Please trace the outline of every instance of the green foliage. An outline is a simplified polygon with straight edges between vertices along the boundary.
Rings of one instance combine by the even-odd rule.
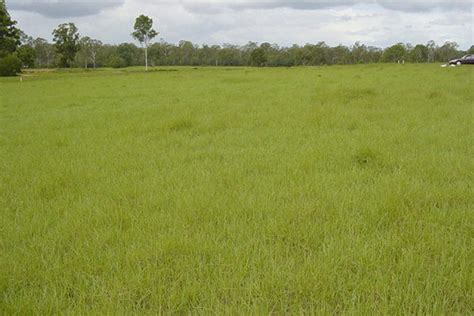
[[[52,66],[51,65],[53,62],[55,54],[53,45],[52,45],[46,40],[42,38],[36,38],[33,42],[33,46],[35,51],[36,61],[36,66],[39,68]]]
[[[116,47],[116,53],[118,57],[122,58],[125,64],[125,66],[128,66],[137,65],[139,61],[140,55],[140,50],[136,45],[129,43],[122,43]]]
[[[459,56],[458,48],[459,48],[458,44],[454,42],[447,41],[436,51],[437,59],[443,61],[448,61]]]
[[[255,48],[257,49],[253,50],[250,56],[250,64],[253,66],[260,67],[265,66],[265,64],[267,61],[267,55],[264,49],[262,48]]]
[[[164,68],[145,74],[138,68],[110,71],[32,72],[21,82],[7,78],[0,79],[0,242],[0,314],[5,315],[154,315],[469,315],[472,311],[472,244],[474,216],[472,122],[474,91],[465,85],[474,76],[474,67],[441,68],[437,65],[404,65],[381,64],[308,68]]]
[[[303,46],[295,45],[288,47],[281,47],[275,44],[265,43],[259,46],[255,43],[251,42],[243,46],[227,44],[220,46],[215,45],[211,47],[207,45],[199,46],[189,41],[181,41],[176,45],[164,42],[154,44],[150,47],[149,56],[155,65],[189,65],[254,66],[260,64],[267,66],[303,66],[349,64],[362,64],[377,63],[381,61],[390,62],[404,61],[420,63],[427,62],[444,61],[443,52],[447,47],[439,47],[433,42],[426,45],[420,44],[413,47],[409,44],[397,44],[384,50],[377,47],[367,46],[358,42],[350,47],[342,45],[331,47],[323,42],[315,44],[307,44]],[[266,62],[255,63],[250,54],[258,48],[262,48],[254,53],[254,58],[261,58]],[[450,50],[452,55],[462,56],[463,52],[454,47]]]
[[[384,62],[396,62],[401,61],[406,59],[407,50],[405,45],[403,43],[399,43],[397,44],[392,46],[384,50],[384,51],[381,57],[381,61]]]
[[[168,43],[163,41],[140,48],[131,43],[124,43],[117,45],[102,44],[100,41],[84,37],[81,44],[73,66],[84,66],[94,64],[99,67],[108,65],[108,61],[112,55],[121,57],[125,62],[126,67],[143,65],[143,56],[147,55],[151,65],[188,66],[252,66],[261,65],[277,67],[349,64],[360,64],[377,63],[381,61],[383,52],[381,48],[367,46],[357,42],[351,47],[340,45],[332,48],[323,42],[301,46],[281,47],[275,44],[265,43],[259,45],[253,42],[241,46],[228,44],[211,46],[205,45],[200,46],[189,41],[181,41],[177,44]],[[396,62],[400,60],[417,63],[444,61],[450,56],[459,57],[465,55],[466,51],[460,51],[455,43],[439,47],[431,41],[425,45],[419,44],[413,47],[409,44],[399,44],[386,50],[383,59],[390,62]],[[39,38],[34,40],[24,36],[28,46],[35,48],[36,58],[35,63],[37,67],[47,67],[54,65],[55,53],[52,46],[46,40]],[[262,50],[254,53],[256,60],[252,60],[252,52],[258,48]]]
[[[9,14],[4,0],[0,0],[0,58],[8,55],[9,54],[13,53],[20,44],[20,30],[17,28],[15,26],[17,22],[11,19]]]
[[[118,56],[111,56],[108,61],[107,65],[110,67],[115,68],[122,68],[127,66],[127,65],[124,59]]]
[[[239,66],[246,65],[245,61],[242,58],[239,50],[234,47],[227,46],[218,51],[217,56],[218,63],[219,65],[228,66]]]
[[[91,51],[90,53],[91,42],[91,38],[87,36],[85,36],[80,38],[79,43],[80,48],[76,56],[84,66],[84,68],[88,68],[88,65],[90,61],[90,57]]]
[[[418,44],[420,45],[416,45],[410,52],[410,61],[417,63],[423,63],[428,61],[429,53],[428,47],[427,47],[424,45]]]
[[[70,67],[75,58],[76,54],[80,49],[79,39],[80,37],[78,30],[74,23],[65,23],[59,25],[52,33],[54,37],[53,40],[56,51],[59,55],[59,67]]]
[[[103,44],[100,40],[94,39],[90,39],[90,40],[88,43],[88,48],[89,56],[94,68],[96,68],[97,60],[97,56]]]
[[[21,45],[17,50],[17,55],[18,57],[21,61],[23,67],[29,68],[33,68],[35,64],[36,52],[34,48],[28,45]]]
[[[20,59],[15,55],[17,54],[11,54],[0,58],[0,76],[16,76],[18,72],[19,74],[21,71],[21,67],[22,63]]]
[[[144,15],[139,15],[141,16],[137,17],[134,25],[134,31],[132,34],[133,38],[142,43],[146,45],[144,46],[148,46],[149,41],[156,37],[159,33],[153,29],[152,30],[153,24],[153,20],[150,18]]]

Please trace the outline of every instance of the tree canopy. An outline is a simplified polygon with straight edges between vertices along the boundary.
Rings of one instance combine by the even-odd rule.
[[[16,51],[17,47],[21,44],[20,37],[21,31],[15,26],[17,22],[11,19],[10,14],[8,13],[6,5],[4,0],[0,0],[0,58],[12,53]]]
[[[396,62],[401,61],[406,59],[407,50],[406,46],[402,43],[398,43],[386,49],[383,53],[381,59],[382,62]]]
[[[267,55],[264,48],[261,47],[254,50],[253,50],[250,56],[250,62],[252,66],[255,66],[260,67],[264,66],[267,61]]]
[[[153,20],[150,18],[142,14],[138,17],[136,19],[134,26],[134,31],[132,34],[133,37],[141,43],[148,45],[149,41],[159,34],[158,32],[153,29],[152,30],[153,24]]]
[[[75,58],[77,52],[79,51],[80,47],[79,41],[80,37],[78,30],[74,23],[68,23],[60,24],[52,33],[54,37],[53,39],[55,48],[60,57],[59,62],[60,67],[70,67]]]

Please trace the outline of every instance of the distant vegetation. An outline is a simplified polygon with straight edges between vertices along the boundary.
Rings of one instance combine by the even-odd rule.
[[[298,66],[360,64],[403,61],[417,63],[444,62],[467,53],[474,53],[474,45],[467,52],[460,50],[456,42],[446,42],[440,46],[431,40],[425,45],[421,44],[415,45],[399,43],[385,49],[365,45],[358,42],[349,47],[342,45],[331,47],[322,41],[316,44],[296,45],[289,47],[282,47],[276,44],[250,42],[243,46],[229,44],[219,45],[198,45],[188,41],[181,41],[177,45],[163,41],[151,44],[148,48],[148,59],[149,65],[156,66]],[[144,48],[139,47],[132,43],[123,43],[116,45],[104,44],[98,45],[95,59],[97,67],[104,67],[113,66],[117,57],[123,61],[123,66],[144,66]],[[58,57],[52,44],[47,43],[44,39],[30,39],[24,45],[32,47],[36,52],[35,67],[58,67]],[[77,67],[83,67],[87,63],[92,66],[92,55],[86,53],[88,46],[81,46],[81,53],[77,55],[72,66]]]
[[[282,47],[276,44],[250,42],[245,45],[226,44],[222,45],[198,45],[188,41],[181,41],[177,44],[169,43],[163,40],[152,45],[151,40],[158,34],[152,27],[153,21],[144,15],[138,16],[132,36],[143,45],[139,47],[132,43],[124,43],[116,45],[104,44],[99,40],[80,35],[74,23],[62,23],[53,31],[54,43],[49,43],[46,39],[29,37],[14,26],[17,23],[10,18],[4,2],[0,2],[1,31],[7,39],[0,42],[0,66],[6,63],[2,59],[8,54],[13,54],[20,60],[23,68],[88,67],[112,67],[116,68],[141,65],[162,66],[300,66],[373,63],[384,62],[411,62],[415,63],[444,62],[467,53],[474,53],[474,44],[467,52],[460,50],[456,42],[446,42],[440,46],[433,41],[415,45],[399,43],[384,49],[379,47],[367,46],[358,42],[351,46],[340,45],[333,47],[328,46],[325,42],[287,47]],[[20,69],[10,67],[9,73],[14,73]],[[17,68],[18,61],[10,59]]]

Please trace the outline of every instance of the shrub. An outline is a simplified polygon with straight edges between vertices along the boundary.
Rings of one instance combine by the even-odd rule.
[[[15,76],[18,74],[17,73],[21,72],[21,67],[22,63],[20,59],[15,55],[12,54],[0,59],[0,76]]]
[[[108,61],[108,66],[114,68],[121,68],[125,67],[125,63],[124,59],[118,56],[111,56]]]

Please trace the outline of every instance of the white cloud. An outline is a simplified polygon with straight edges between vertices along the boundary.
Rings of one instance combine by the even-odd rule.
[[[60,23],[72,21],[76,23],[82,34],[94,37],[110,43],[132,42],[130,35],[135,17],[143,13],[153,18],[162,38],[170,42],[175,42],[184,39],[199,43],[218,44],[229,43],[244,44],[249,41],[266,41],[283,45],[313,43],[324,41],[331,45],[343,44],[350,45],[357,41],[376,46],[386,46],[397,42],[424,43],[431,39],[439,43],[449,40],[457,41],[464,49],[473,44],[472,31],[472,1],[390,1],[386,0],[360,1],[353,0],[332,2],[324,1],[284,1],[280,0],[266,1],[185,1],[122,0],[112,1],[94,1],[97,13],[93,15],[83,14],[92,2],[62,1],[62,9],[68,2],[71,6],[68,12],[76,10],[83,13],[76,17],[62,17],[58,14],[49,13],[45,14],[36,10],[16,9],[12,2],[22,2],[18,0],[7,1],[12,17],[19,21],[19,25],[26,32],[34,37],[41,36],[49,39],[52,29]]]
[[[190,10],[194,11],[214,13],[222,9],[243,10],[261,9],[288,8],[303,10],[318,10],[337,7],[345,7],[360,4],[377,4],[385,8],[394,10],[416,12],[434,10],[440,8],[444,10],[466,10],[472,7],[472,0],[453,0],[449,1],[443,0],[434,0],[430,1],[422,0],[335,0],[331,1],[325,0],[298,0],[294,1],[282,0],[258,0],[260,1],[244,0],[235,1],[227,0],[182,0],[181,3]]]
[[[103,10],[116,7],[123,5],[124,0],[105,0],[95,1],[87,0],[79,1],[57,0],[12,0],[7,3],[10,10],[18,10],[38,13],[44,16],[52,18],[61,18],[85,16],[97,14]]]

